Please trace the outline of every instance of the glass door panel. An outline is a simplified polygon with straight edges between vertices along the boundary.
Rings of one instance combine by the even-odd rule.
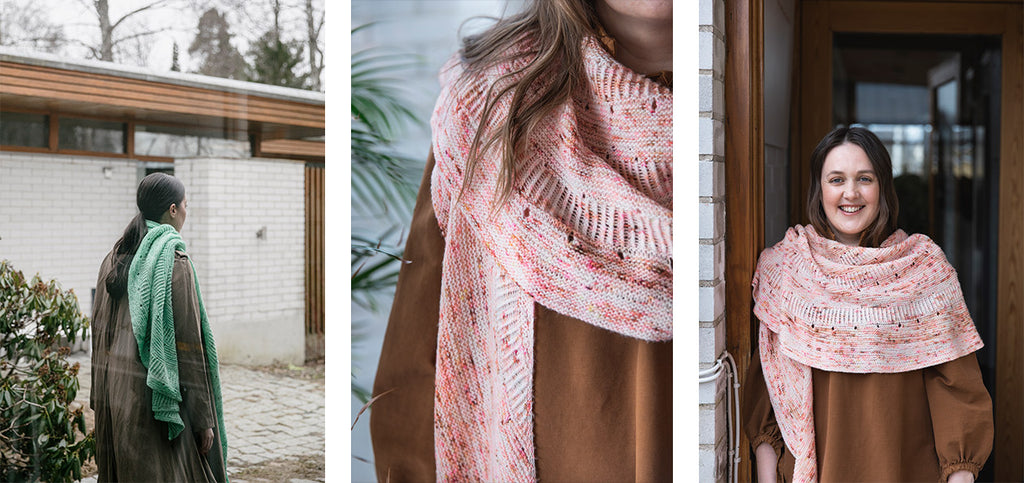
[[[994,394],[996,357],[995,353],[999,176],[1000,44],[998,37],[945,35],[837,34],[833,37],[832,125],[861,125],[876,133],[888,149],[892,157],[896,191],[900,201],[899,226],[909,233],[924,233],[936,241],[958,273],[966,302],[986,346],[977,353],[986,385]]]

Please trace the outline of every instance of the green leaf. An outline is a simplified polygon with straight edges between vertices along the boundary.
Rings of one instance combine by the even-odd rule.
[[[51,344],[63,340],[74,341],[85,329],[88,319],[81,314],[77,299],[72,291],[64,291],[56,281],[42,282],[38,275],[28,282],[5,261],[0,261],[0,344],[0,372],[8,377],[0,380],[0,441],[4,441],[4,449],[0,451],[0,481],[70,481],[76,473],[80,475],[81,459],[72,458],[67,448],[78,447],[74,430],[76,425],[85,433],[84,416],[70,414],[65,404],[73,399],[79,388],[77,377],[71,374],[64,353]],[[94,438],[84,438],[86,451],[93,452]]]
[[[371,392],[365,388],[357,384],[354,380],[354,373],[353,375],[353,381],[351,385],[351,390],[353,395],[357,397],[362,403],[368,402],[371,396]]]

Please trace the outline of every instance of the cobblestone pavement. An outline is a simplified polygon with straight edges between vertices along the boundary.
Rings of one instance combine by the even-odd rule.
[[[323,458],[325,451],[325,395],[323,383],[250,369],[243,366],[221,364],[220,369],[224,415],[228,442],[228,473],[234,473],[245,467],[277,459],[313,455]],[[80,389],[76,400],[88,407],[90,384],[90,356],[82,351],[70,356],[68,360],[82,364],[79,375]],[[95,480],[87,477],[86,482]]]

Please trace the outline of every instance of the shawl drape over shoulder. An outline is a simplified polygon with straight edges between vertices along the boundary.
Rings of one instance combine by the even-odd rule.
[[[784,441],[795,457],[794,481],[813,481],[817,480],[811,368],[845,373],[896,373],[919,369],[951,361],[980,349],[982,342],[967,310],[956,273],[938,246],[924,234],[907,235],[899,229],[878,248],[853,247],[819,236],[811,226],[790,228],[783,241],[762,253],[753,279],[754,313],[761,321],[759,350],[767,388]]]
[[[179,390],[178,367],[171,285],[175,250],[185,251],[186,246],[180,235],[172,226],[147,220],[148,232],[140,244],[129,270],[128,297],[133,329],[137,342],[140,360],[147,370],[147,386],[152,389],[152,409],[156,419],[168,423],[168,440],[177,437],[184,427],[180,412],[181,394]],[[216,346],[207,318],[197,278],[195,282],[202,337],[207,363],[223,454],[226,459],[227,449],[226,430],[223,423],[223,413]]]
[[[435,451],[439,481],[530,481],[536,479],[533,427],[533,302],[601,328],[646,341],[664,341],[672,338],[672,178],[672,92],[617,63],[590,37],[582,45],[589,86],[542,122],[516,166],[517,183],[510,199],[491,213],[501,157],[492,152],[481,155],[471,185],[462,186],[470,144],[479,125],[486,90],[502,75],[517,69],[525,59],[496,66],[473,76],[463,75],[462,65],[456,57],[443,68],[441,93],[432,118],[436,164],[432,176],[432,199],[440,229],[445,238],[435,385]],[[487,129],[493,128],[507,114],[509,99],[499,101]]]

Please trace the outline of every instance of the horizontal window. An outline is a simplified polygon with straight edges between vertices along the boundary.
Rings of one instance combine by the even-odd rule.
[[[0,145],[4,145],[48,148],[49,126],[48,116],[44,114],[34,114],[14,112],[1,112],[0,117]]]
[[[249,157],[251,153],[249,142],[229,138],[213,131],[192,129],[180,127],[136,124],[135,128],[134,151],[136,155],[180,158],[189,157],[229,157],[234,158]]]
[[[87,151],[93,151],[122,154],[126,152],[125,145],[125,138],[126,124],[121,122],[105,121],[75,118],[67,118],[59,117],[58,144],[59,149]]]

